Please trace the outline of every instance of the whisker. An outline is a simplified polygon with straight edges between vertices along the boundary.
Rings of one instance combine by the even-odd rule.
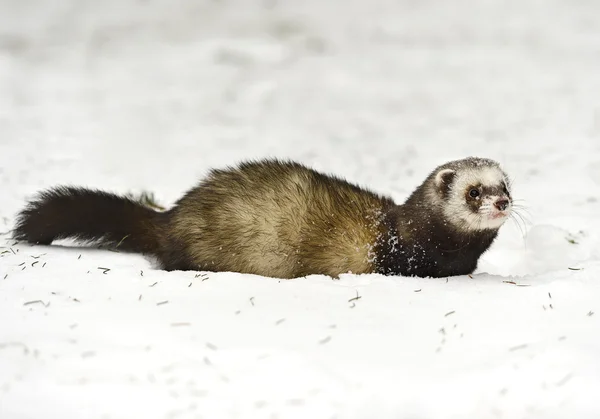
[[[517,218],[511,214],[510,218],[514,221],[514,222],[521,234],[524,243],[525,241],[525,231],[523,227]]]
[[[528,217],[532,217],[531,212],[525,209],[521,208],[515,208],[514,211],[515,212],[519,213],[519,215],[526,215]]]
[[[513,211],[513,219],[521,225],[523,230],[525,231],[524,235],[526,235],[527,230],[527,226],[532,224],[532,222],[517,211]]]
[[[515,214],[515,219],[519,218],[518,219],[522,222],[524,229],[525,227],[525,230],[527,225],[531,225],[532,223],[528,220],[524,218],[520,214],[516,213]]]
[[[512,212],[522,219],[523,221],[527,223],[527,222],[531,223],[531,221],[524,216],[526,215],[528,217],[531,218],[531,214],[528,212],[524,210],[523,211],[525,212],[525,215],[524,215],[519,212],[523,209],[519,208],[515,208]]]

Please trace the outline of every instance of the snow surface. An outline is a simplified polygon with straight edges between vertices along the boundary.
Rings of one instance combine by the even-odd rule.
[[[120,192],[153,190],[164,204],[172,202],[209,170],[245,159],[269,156],[292,158],[403,200],[433,167],[450,159],[474,154],[499,160],[514,179],[514,193],[527,207],[526,237],[511,221],[482,261],[477,275],[437,279],[345,275],[338,281],[320,275],[289,281],[231,273],[162,272],[141,256],[68,247],[31,247],[0,236],[0,419],[262,418],[285,419],[600,418],[600,3],[592,0],[427,1],[357,0],[84,1],[0,0],[0,227],[7,232],[26,199],[42,188],[68,182]]]

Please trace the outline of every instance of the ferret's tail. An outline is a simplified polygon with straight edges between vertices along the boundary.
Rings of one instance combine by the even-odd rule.
[[[92,241],[100,245],[107,245],[120,250],[154,254],[160,250],[159,236],[166,213],[160,213],[132,199],[105,192],[75,187],[58,187],[40,193],[37,198],[32,201],[19,213],[16,226],[13,232],[13,237],[18,240],[24,240],[32,243],[49,244],[54,240],[67,238],[84,241]]]

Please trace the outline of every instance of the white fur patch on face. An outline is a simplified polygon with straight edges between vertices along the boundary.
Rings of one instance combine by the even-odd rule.
[[[478,168],[474,170],[468,171],[472,173],[467,173],[470,175],[472,180],[476,180],[484,186],[497,186],[502,184],[505,180],[505,175],[502,170],[497,167],[487,167],[483,168]]]
[[[461,220],[461,224],[465,229],[470,230],[475,230],[496,229],[500,228],[507,219],[507,216],[496,218],[492,218],[478,213],[474,213],[465,214],[465,215]]]
[[[511,209],[511,204],[506,210],[502,212],[496,209],[494,205],[497,200],[501,198],[509,199],[505,196],[482,196],[475,198],[481,200],[478,212],[474,212],[466,201],[465,191],[473,186],[480,186],[484,188],[498,188],[508,184],[505,173],[498,166],[478,166],[476,167],[470,167],[459,170],[450,189],[449,194],[444,206],[444,213],[448,220],[455,225],[467,230],[474,230],[497,229],[508,219]]]

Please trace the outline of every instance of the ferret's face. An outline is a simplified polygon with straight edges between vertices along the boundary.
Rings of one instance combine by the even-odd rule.
[[[505,174],[498,166],[479,166],[471,168],[463,168],[459,170],[444,169],[437,173],[436,182],[441,189],[444,203],[443,208],[447,219],[454,224],[464,229],[471,230],[497,229],[509,218],[512,208],[512,200],[509,183]]]

